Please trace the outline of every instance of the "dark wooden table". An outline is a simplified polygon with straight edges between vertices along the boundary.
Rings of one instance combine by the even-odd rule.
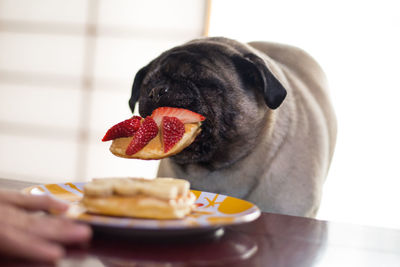
[[[361,266],[365,267],[372,266],[400,266],[400,230],[395,230],[336,223],[304,218],[266,213],[262,214],[255,222],[228,227],[220,231],[197,235],[174,237],[161,237],[145,238],[125,233],[117,233],[100,229],[95,229],[94,237],[88,247],[70,247],[66,257],[58,263],[58,266],[194,266],[283,266],[326,266],[339,267],[348,266],[352,267]],[[27,182],[17,182],[4,179],[0,179],[0,188],[14,189],[18,190],[33,184]],[[1,260],[0,266],[47,266],[33,263]]]

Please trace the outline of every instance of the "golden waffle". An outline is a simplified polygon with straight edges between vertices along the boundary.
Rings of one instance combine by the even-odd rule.
[[[191,212],[195,199],[195,195],[189,191],[190,185],[188,181],[174,178],[158,178],[150,180],[137,178],[104,178],[102,179],[95,179],[84,186],[84,195],[82,202],[86,209],[90,212],[109,215],[146,218],[161,219],[169,219],[182,218],[186,215]]]

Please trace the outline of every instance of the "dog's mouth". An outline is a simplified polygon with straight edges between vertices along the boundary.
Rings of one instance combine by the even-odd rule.
[[[199,114],[205,117],[205,120],[201,122],[201,131],[195,139],[192,144],[191,144],[179,153],[170,157],[178,164],[188,164],[195,163],[206,162],[210,160],[213,153],[213,149],[215,148],[215,144],[213,136],[216,128],[212,126],[213,115],[208,112],[204,106],[200,106],[192,105],[191,107],[184,105],[164,105],[160,106],[152,105],[145,105],[140,107],[140,115],[143,117],[150,116],[156,108],[165,107],[180,108],[188,110]]]
[[[179,153],[171,157],[175,162],[179,164],[204,163],[210,160],[212,155],[213,155],[212,151],[215,146],[213,143],[212,133],[210,124],[210,120],[206,118],[201,125],[201,131],[192,144],[187,147]]]

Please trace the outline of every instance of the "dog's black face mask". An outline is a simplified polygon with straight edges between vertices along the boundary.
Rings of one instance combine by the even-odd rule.
[[[202,130],[194,143],[172,158],[178,164],[198,163],[215,167],[215,162],[227,162],[227,153],[233,153],[233,151],[227,151],[227,147],[235,147],[235,141],[243,137],[256,139],[258,122],[262,118],[259,109],[266,110],[265,104],[271,108],[277,108],[286,96],[286,91],[266,68],[261,59],[252,54],[246,54],[242,47],[232,47],[232,45],[238,46],[238,43],[222,38],[207,38],[193,41],[165,52],[139,71],[136,75],[132,89],[132,94],[129,104],[133,112],[136,102],[139,102],[139,112],[142,117],[149,116],[156,108],[164,106],[188,109],[207,117],[201,126]],[[242,155],[248,152],[243,149]]]

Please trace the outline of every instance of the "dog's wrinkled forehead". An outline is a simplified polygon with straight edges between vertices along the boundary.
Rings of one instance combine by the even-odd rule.
[[[232,68],[229,58],[229,56],[224,48],[213,44],[188,44],[174,48],[164,53],[154,60],[143,82],[147,83],[150,81],[160,81],[160,79],[164,79],[173,80],[182,78],[196,80],[220,74],[223,69],[225,71]]]
[[[194,72],[195,64],[191,61],[189,56],[184,53],[174,53],[169,55],[162,57],[155,61],[152,65],[143,81],[146,85],[150,81],[160,81],[160,79],[171,80],[177,79],[180,76],[189,77],[193,76]]]
[[[166,55],[160,58],[151,65],[155,67],[151,67],[143,82],[146,84],[152,81],[157,81],[162,82],[162,80],[175,81],[181,79],[196,79],[202,76],[206,75],[209,63],[206,57],[184,51],[179,51]]]

